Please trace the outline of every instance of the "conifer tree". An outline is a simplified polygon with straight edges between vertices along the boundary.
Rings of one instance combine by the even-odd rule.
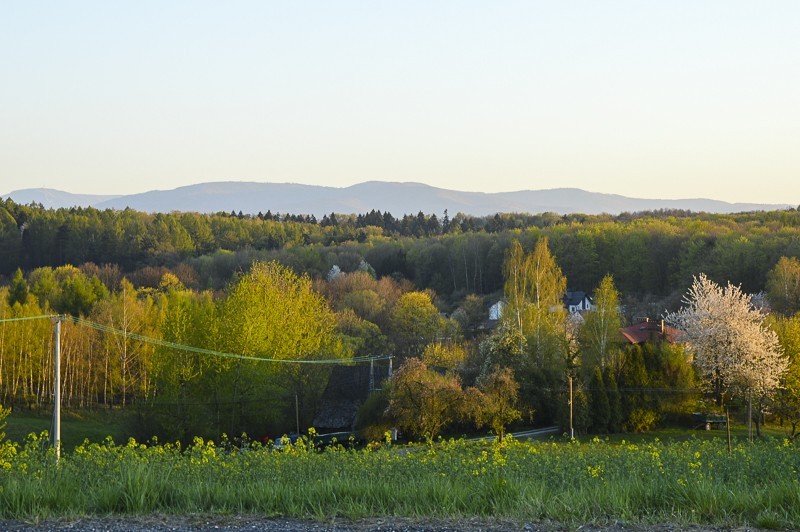
[[[610,367],[606,367],[603,372],[603,376],[609,404],[609,418],[608,429],[610,433],[615,433],[621,431],[622,421],[622,411],[621,398],[614,372],[610,370]]]
[[[609,400],[600,368],[595,367],[589,387],[591,422],[591,428],[594,433],[607,433],[610,420],[610,411]]]

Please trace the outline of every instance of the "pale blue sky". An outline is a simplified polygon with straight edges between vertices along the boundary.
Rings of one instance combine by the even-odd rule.
[[[796,1],[482,1],[281,1],[0,1],[0,193],[28,187],[48,187],[82,193],[129,193],[218,180],[290,182],[344,186],[368,180],[415,181],[458,190],[493,191],[570,187],[642,197],[709,197],[728,200],[800,204],[800,3]]]

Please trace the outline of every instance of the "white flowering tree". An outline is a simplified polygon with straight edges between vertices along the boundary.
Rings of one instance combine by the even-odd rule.
[[[788,361],[783,355],[776,333],[764,324],[764,316],[753,307],[750,295],[743,293],[740,288],[729,283],[724,288],[701,274],[693,283],[683,300],[684,306],[680,311],[666,315],[666,322],[683,332],[684,339],[694,355],[694,362],[712,388],[720,405],[724,393],[760,398],[768,396],[779,387],[781,379],[788,369]]]

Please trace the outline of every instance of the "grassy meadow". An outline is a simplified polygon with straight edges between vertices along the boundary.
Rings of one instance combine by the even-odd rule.
[[[65,451],[72,451],[86,440],[93,442],[104,442],[109,436],[116,442],[125,442],[127,437],[130,414],[118,409],[98,409],[90,410],[62,411],[61,429],[62,447]],[[52,412],[27,411],[15,409],[6,420],[7,424],[5,431],[8,440],[20,444],[24,443],[30,434],[39,434],[45,431],[52,432]]]
[[[116,514],[248,514],[325,519],[337,517],[397,516],[450,518],[488,516],[572,524],[618,520],[637,523],[704,524],[774,528],[800,528],[800,454],[792,443],[773,437],[751,443],[737,439],[730,454],[724,438],[691,437],[683,441],[568,441],[531,442],[508,439],[498,443],[445,440],[430,444],[407,445],[373,444],[364,449],[346,449],[340,446],[319,450],[303,441],[280,450],[255,444],[234,445],[227,440],[217,443],[197,439],[185,449],[173,444],[116,444],[112,441],[81,444],[63,455],[59,464],[41,436],[29,436],[22,445],[6,442],[0,449],[0,519],[39,519]]]

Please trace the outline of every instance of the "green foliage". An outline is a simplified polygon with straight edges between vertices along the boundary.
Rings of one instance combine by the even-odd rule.
[[[364,403],[359,407],[356,418],[356,429],[361,432],[368,441],[378,441],[383,439],[384,433],[392,428],[387,413],[390,403],[390,399],[389,388],[387,387],[379,391],[370,394]]]
[[[231,288],[227,297],[219,303],[217,318],[217,347],[223,351],[260,358],[302,360],[342,358],[346,355],[336,334],[336,319],[322,296],[313,290],[311,280],[306,276],[299,276],[284,266],[273,263],[257,263]],[[330,373],[330,366],[309,364],[270,364],[216,359],[203,379],[209,392],[229,404],[219,414],[227,417],[231,434],[246,429],[252,431],[280,421],[280,410],[262,411],[246,407],[251,401],[272,397],[280,403],[298,396],[301,412],[301,423],[309,425]]]
[[[624,423],[624,427],[626,431],[635,433],[642,432],[646,432],[654,428],[658,419],[657,414],[652,410],[645,408],[634,408]]]
[[[466,350],[463,344],[451,342],[433,342],[426,346],[421,359],[430,367],[442,370],[456,370],[464,363],[466,356]]]
[[[504,267],[506,281],[505,294],[508,303],[502,318],[509,326],[517,329],[527,340],[527,348],[534,365],[540,367],[551,364],[561,358],[562,344],[561,338],[564,330],[564,313],[560,311],[563,304],[562,300],[566,287],[566,281],[549,250],[547,238],[540,238],[531,254],[526,254],[518,240],[512,244]]]
[[[586,393],[582,387],[578,387],[574,389],[573,398],[573,427],[576,434],[588,434],[591,424],[590,410],[589,401]],[[568,429],[568,423],[564,419],[562,426]]]
[[[337,330],[340,334],[344,352],[351,353],[355,356],[373,356],[379,354],[385,354],[390,352],[388,339],[376,324],[360,318],[350,309],[346,309],[336,314]]]
[[[443,375],[428,368],[426,364],[417,358],[409,358],[394,375],[391,383],[389,413],[401,429],[418,438],[433,439],[437,436],[450,424],[457,420],[461,414],[463,397],[460,381],[454,374]]]
[[[790,258],[785,256],[780,258],[774,268],[768,272],[766,288],[768,297],[771,304],[775,310],[790,316],[800,311],[800,260],[794,256]]]
[[[0,402],[0,445],[2,445],[6,437],[6,433],[4,431],[7,426],[7,418],[11,412],[11,408],[4,408]]]
[[[627,431],[628,421],[632,416],[634,411],[646,404],[648,397],[642,390],[648,387],[649,383],[649,379],[644,360],[643,352],[641,347],[637,345],[630,348],[625,354],[625,361],[620,379],[620,387],[626,391],[622,395],[622,412],[624,421],[623,424]]]
[[[622,414],[622,406],[621,395],[618,389],[617,382],[613,371],[607,367],[603,373],[603,378],[608,398],[609,408],[608,431],[612,433],[620,432],[622,426],[623,419]]]
[[[13,306],[15,304],[23,304],[26,302],[28,294],[28,286],[23,276],[22,270],[18,268],[13,276],[7,296],[7,301],[9,306]]]
[[[499,326],[494,333],[486,337],[480,344],[480,354],[483,361],[483,373],[488,373],[496,366],[513,368],[519,372],[528,367],[528,362],[524,356],[528,340],[521,334],[517,328],[510,326],[505,322],[501,322]]]
[[[594,292],[594,301],[595,309],[586,314],[584,323],[580,329],[580,343],[584,369],[588,375],[592,375],[594,367],[598,367],[602,369],[609,366],[618,372],[621,367],[621,361],[619,355],[619,331],[621,324],[619,294],[610,275],[606,275]]]
[[[609,431],[609,426],[611,419],[611,411],[610,404],[606,388],[600,368],[595,367],[592,378],[589,384],[590,410],[591,424],[590,428],[593,433],[605,433]]]
[[[432,302],[430,295],[424,292],[410,292],[402,295],[398,300],[391,313],[389,323],[391,336],[400,357],[420,357],[424,352],[426,345],[434,341],[445,328],[445,322]]]
[[[795,441],[800,435],[800,313],[791,317],[773,316],[769,323],[770,328],[776,332],[783,351],[788,360],[788,368],[775,399],[775,411],[782,421],[786,422],[788,437]]]
[[[496,368],[493,372],[481,379],[478,384],[478,388],[470,388],[466,391],[464,400],[467,416],[474,420],[478,428],[488,425],[498,437],[499,441],[503,439],[507,425],[522,418],[522,414],[518,409],[519,387],[510,368]]]
[[[237,445],[226,439],[217,443],[197,438],[188,446],[97,443],[83,445],[63,455],[58,467],[53,467],[54,456],[35,435],[4,459],[0,483],[0,519],[40,522],[47,519],[77,516],[196,515],[262,515],[327,521],[368,517],[463,518],[511,519],[515,522],[542,522],[573,528],[588,523],[600,526],[622,521],[637,528],[664,522],[687,529],[697,525],[727,528],[768,524],[792,530],[800,527],[800,496],[793,471],[800,469],[800,455],[795,447],[776,440],[736,444],[730,454],[724,441],[689,440],[681,443],[527,442],[506,439],[490,443],[459,440],[398,448],[389,444],[348,451],[338,445],[321,451],[304,439],[281,450],[246,443]]]

